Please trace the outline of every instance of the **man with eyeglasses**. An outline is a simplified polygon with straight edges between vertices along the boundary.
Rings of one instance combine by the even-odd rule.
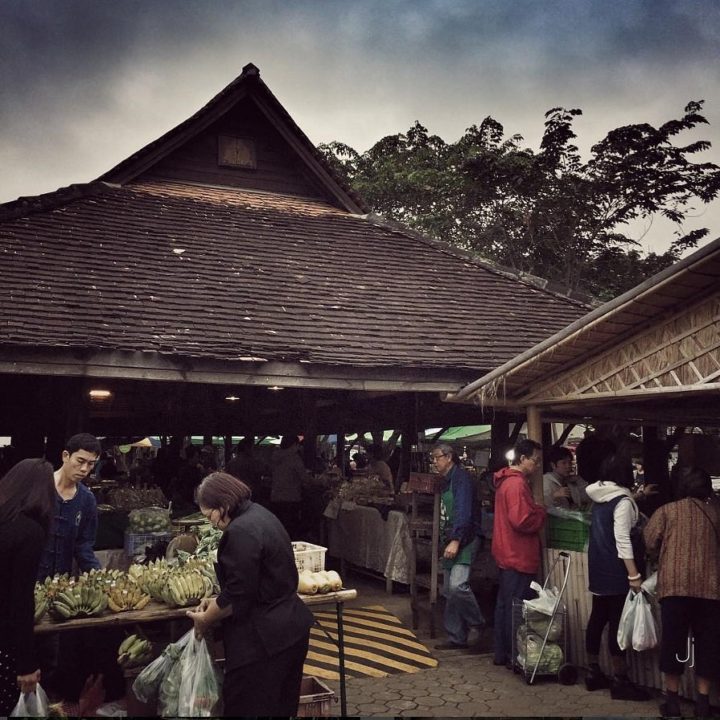
[[[437,472],[445,478],[441,499],[440,537],[444,546],[442,559],[443,569],[443,594],[445,598],[444,625],[448,640],[434,645],[438,649],[463,649],[469,647],[468,640],[471,629],[479,632],[485,622],[469,582],[471,566],[479,545],[473,512],[474,486],[469,474],[461,467],[451,446],[447,444],[439,444],[432,450],[431,459]]]
[[[95,498],[92,493],[82,482],[92,471],[101,451],[100,443],[95,436],[85,433],[73,435],[66,443],[62,455],[62,464],[54,474],[56,493],[56,510],[51,534],[42,556],[38,577],[39,582],[54,574],[71,573],[76,560],[80,573],[101,566],[93,551],[97,528],[97,507]]]
[[[542,446],[529,438],[515,444],[511,466],[499,470],[494,477],[496,492],[495,498],[492,552],[499,570],[499,586],[494,618],[494,664],[512,668],[512,604],[514,598],[529,599],[534,596],[529,584],[535,579],[540,563],[541,542],[539,534],[546,517],[545,507],[534,502],[529,483],[532,474],[542,466]]]

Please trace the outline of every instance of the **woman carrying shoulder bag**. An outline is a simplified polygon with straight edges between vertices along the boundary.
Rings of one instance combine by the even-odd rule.
[[[671,717],[680,715],[678,696],[679,682],[685,666],[677,658],[687,657],[688,630],[693,633],[696,688],[696,717],[710,717],[709,696],[711,680],[720,677],[720,503],[713,493],[710,475],[702,469],[690,468],[680,479],[680,492],[682,499],[662,506],[653,514],[643,533],[648,552],[659,556],[657,594],[661,607],[662,632],[660,660],[666,691],[666,703],[660,708],[663,716]]]
[[[639,591],[643,579],[641,550],[637,545],[633,546],[633,529],[639,521],[639,512],[631,491],[634,481],[632,464],[615,453],[601,462],[598,481],[587,486],[586,491],[593,503],[588,554],[589,589],[592,594],[592,608],[586,631],[586,648],[590,670],[585,679],[586,688],[591,691],[609,687],[612,699],[638,701],[650,700],[649,694],[632,683],[628,677],[625,653],[618,645],[617,633],[624,603],[630,589]],[[613,678],[609,678],[600,670],[599,659],[601,638],[604,626],[608,625],[607,642],[612,664]]]

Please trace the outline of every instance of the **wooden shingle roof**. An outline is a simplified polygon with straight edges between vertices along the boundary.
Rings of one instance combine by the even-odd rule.
[[[13,217],[23,210],[7,207],[9,218],[0,223],[0,344],[18,346],[87,347],[228,360],[299,362],[384,367],[483,369],[497,366],[579,317],[587,309],[581,304],[520,281],[463,256],[444,246],[346,212],[324,202],[257,192],[160,182],[147,182],[118,187],[94,184],[70,200],[46,197],[31,213]]]
[[[267,384],[290,377],[307,387],[418,390],[457,390],[472,378],[503,363],[579,318],[588,308],[583,303],[472,258],[444,244],[367,214],[365,203],[339,179],[260,78],[256,66],[247,65],[242,75],[192,116],[94,181],[0,206],[0,373],[87,375],[220,383],[232,376],[234,382]],[[257,152],[256,168],[230,167],[219,159],[220,140],[228,137],[250,143]]]

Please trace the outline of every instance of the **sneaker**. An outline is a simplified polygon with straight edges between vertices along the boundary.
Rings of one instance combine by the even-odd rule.
[[[612,681],[610,686],[611,696],[612,699],[631,701],[647,701],[651,699],[650,694],[630,681],[628,677],[621,677],[615,676]]]
[[[599,667],[595,668],[591,668],[585,677],[585,684],[587,691],[591,692],[602,689],[606,689],[610,687],[611,683],[610,679]]]
[[[434,645],[434,648],[440,650],[465,649],[469,648],[467,643],[456,643],[452,641],[445,641]]]

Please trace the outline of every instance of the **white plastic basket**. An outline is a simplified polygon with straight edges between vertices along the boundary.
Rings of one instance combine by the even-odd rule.
[[[325,555],[327,548],[307,542],[302,541],[292,542],[292,544],[295,560],[298,571],[309,570],[313,572],[324,570],[325,560]]]
[[[165,541],[170,542],[174,535],[170,532],[131,533],[126,531],[124,537],[124,549],[127,556],[131,558],[139,554],[144,554],[145,547],[151,546],[158,541]]]

